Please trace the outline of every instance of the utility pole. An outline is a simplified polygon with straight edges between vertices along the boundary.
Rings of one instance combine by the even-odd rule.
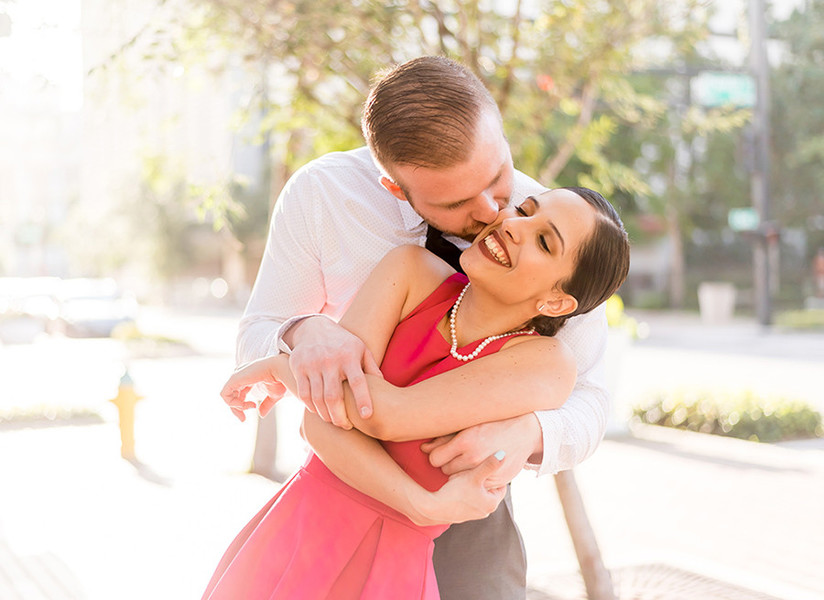
[[[749,0],[749,12],[751,47],[750,52],[750,66],[756,89],[756,99],[753,116],[753,141],[755,158],[751,174],[751,187],[752,203],[759,216],[760,227],[753,248],[755,301],[758,320],[761,325],[769,326],[772,321],[770,255],[777,250],[777,228],[771,220],[769,180],[770,169],[769,84],[769,66],[767,58],[765,12],[764,0]]]

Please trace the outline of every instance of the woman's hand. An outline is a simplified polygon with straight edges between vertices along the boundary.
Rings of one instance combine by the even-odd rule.
[[[463,471],[451,476],[448,482],[437,491],[428,493],[425,500],[414,502],[418,513],[412,519],[417,525],[427,525],[450,524],[485,518],[495,511],[506,493],[506,486],[488,487],[489,479],[494,478],[506,455],[502,450],[486,459],[475,468]]]
[[[285,363],[288,369],[288,358],[282,355],[260,358],[245,365],[234,372],[223,386],[220,394],[233,413],[241,422],[245,421],[245,410],[258,408],[260,416],[264,417],[274,405],[286,392],[286,388],[281,381],[278,369],[283,367]],[[259,408],[256,403],[246,399],[248,394],[253,388],[262,389],[266,396],[260,403]]]

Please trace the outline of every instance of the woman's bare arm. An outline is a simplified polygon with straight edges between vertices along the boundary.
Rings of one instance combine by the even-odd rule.
[[[474,360],[462,366],[405,388],[393,388],[380,378],[369,376],[367,380],[373,399],[373,415],[367,420],[354,413],[351,392],[346,395],[347,409],[355,427],[371,436],[386,440],[400,441],[441,436],[479,424],[507,419],[540,410],[560,408],[574,387],[576,370],[573,357],[564,344],[551,338],[531,337],[491,355]]]
[[[540,410],[548,410],[561,406],[575,385],[575,364],[570,352],[564,344],[552,338],[532,337],[513,340],[514,344],[496,353],[470,362],[460,367],[404,388],[397,387],[377,376],[366,376],[373,403],[373,415],[366,419],[357,414],[351,390],[346,385],[345,396],[349,417],[356,428],[375,438],[396,441],[429,438],[449,434],[474,425],[511,418]],[[280,381],[294,394],[296,385],[285,354],[257,361],[270,373],[250,375],[251,379]]]
[[[314,413],[305,411],[302,431],[305,438],[325,465],[343,481],[363,493],[404,514],[418,525],[448,524],[483,518],[494,511],[505,493],[505,487],[487,488],[487,479],[494,475],[501,460],[491,457],[477,468],[453,477],[436,492],[430,492],[416,483],[387,453],[378,441],[356,430],[344,430],[324,421]]]

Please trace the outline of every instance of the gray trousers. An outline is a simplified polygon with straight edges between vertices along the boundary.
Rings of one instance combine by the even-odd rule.
[[[496,511],[485,519],[452,525],[449,529],[434,541],[434,566],[440,594],[442,600],[524,600],[526,596],[526,558],[523,542],[514,520],[510,490],[508,485],[506,496]]]

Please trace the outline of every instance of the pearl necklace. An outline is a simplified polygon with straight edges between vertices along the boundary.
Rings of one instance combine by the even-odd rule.
[[[458,344],[456,330],[456,318],[458,309],[465,294],[470,286],[468,282],[459,295],[451,311],[449,325],[450,329],[451,343],[450,354],[458,360],[466,362],[476,358],[485,347],[491,342],[504,337],[515,334],[531,334],[535,332],[534,328],[518,330],[513,330],[502,334],[490,336],[484,339],[472,353],[466,355],[462,355],[457,352]]]

